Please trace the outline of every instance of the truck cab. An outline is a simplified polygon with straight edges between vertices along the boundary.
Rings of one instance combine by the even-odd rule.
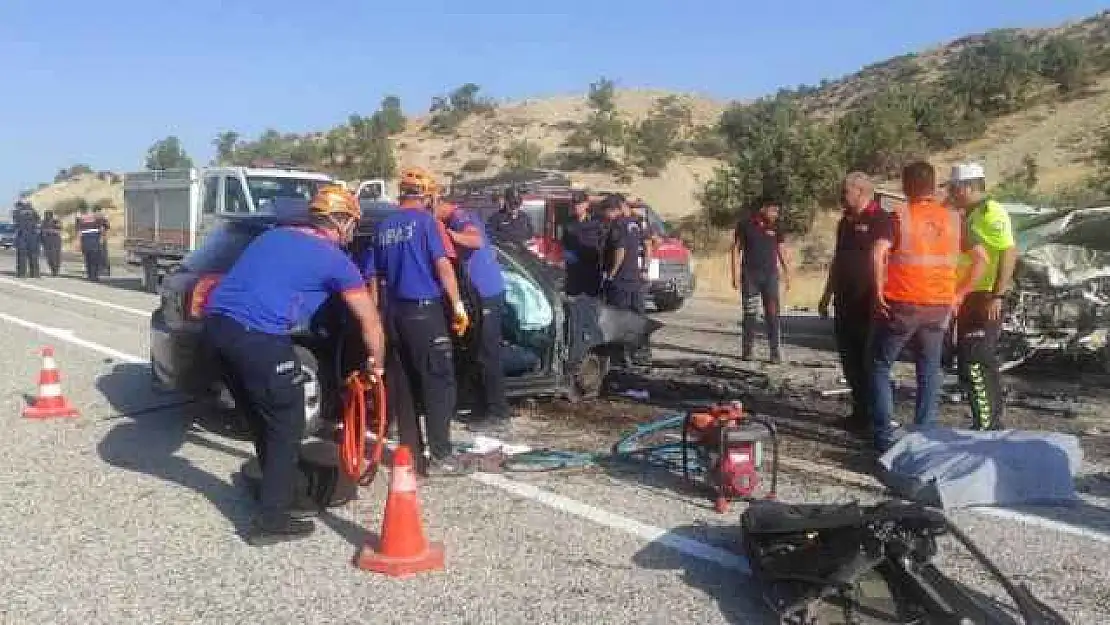
[[[135,172],[124,176],[125,250],[132,262],[142,267],[142,284],[145,291],[156,292],[162,276],[180,264],[186,255],[200,246],[209,233],[220,220],[249,218],[281,212],[283,198],[310,199],[322,184],[332,182],[332,177],[322,173],[272,167],[215,167]]]

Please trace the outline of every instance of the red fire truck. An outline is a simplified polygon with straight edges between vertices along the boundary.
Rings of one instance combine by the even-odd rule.
[[[527,170],[493,177],[454,183],[451,188],[450,199],[485,220],[499,208],[496,199],[512,186],[520,192],[522,200],[522,210],[530,219],[535,235],[528,245],[529,250],[552,265],[562,266],[562,248],[560,243],[564,225],[572,220],[571,194],[574,188],[569,179],[559,172],[547,170]],[[693,293],[696,285],[691,252],[651,207],[641,203],[636,206],[642,212],[653,235],[653,253],[647,268],[649,278],[648,295],[658,311],[678,310]],[[599,201],[605,194],[594,195]]]

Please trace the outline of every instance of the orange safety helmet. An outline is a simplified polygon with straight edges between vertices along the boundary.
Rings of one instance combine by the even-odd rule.
[[[434,178],[431,173],[422,168],[416,167],[410,167],[402,170],[400,177],[399,187],[401,196],[407,195],[434,196],[438,195],[438,187]]]
[[[325,216],[330,217],[334,215],[345,215],[357,220],[361,218],[361,209],[353,194],[340,184],[334,183],[328,183],[320,187],[309,205],[309,210],[312,215]]]

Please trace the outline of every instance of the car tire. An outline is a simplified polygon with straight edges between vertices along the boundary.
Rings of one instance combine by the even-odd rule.
[[[299,345],[294,345],[294,351],[300,366],[301,374],[306,378],[303,385],[304,395],[304,412],[305,424],[304,433],[306,437],[312,436],[323,430],[329,422],[328,417],[335,404],[321,375],[318,359],[313,352],[306,347]]]
[[[684,298],[674,294],[662,294],[654,297],[654,301],[657,312],[669,312],[676,311],[681,308],[684,303]]]
[[[590,352],[575,366],[571,376],[571,387],[567,397],[571,402],[576,403],[582,401],[596,399],[601,396],[609,370],[609,356],[595,351]]]

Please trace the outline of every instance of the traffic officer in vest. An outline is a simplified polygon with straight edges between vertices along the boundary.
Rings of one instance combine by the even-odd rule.
[[[29,276],[33,278],[40,278],[39,249],[41,244],[40,237],[41,218],[38,212],[34,209],[29,201],[22,199],[16,202],[12,217],[15,228],[15,243],[17,254],[17,276],[21,278]]]
[[[46,260],[52,276],[57,277],[60,273],[62,241],[62,224],[56,217],[53,211],[45,211],[41,229],[42,246]]]
[[[458,262],[464,265],[466,275],[480,298],[480,320],[476,320],[479,362],[481,373],[479,413],[468,426],[471,430],[494,436],[509,436],[510,411],[505,394],[501,347],[505,284],[496,252],[487,237],[480,219],[450,202],[436,202],[435,215],[445,226],[451,245],[457,250]]]
[[[390,411],[397,424],[401,442],[414,450],[424,474],[430,476],[459,475],[470,470],[452,445],[450,426],[456,410],[457,390],[453,360],[453,344],[448,328],[460,337],[465,334],[470,322],[440,230],[441,225],[432,213],[438,188],[430,174],[420,169],[413,168],[402,171],[399,184],[400,209],[390,214],[378,224],[374,251],[375,269],[364,268],[364,273],[376,275],[386,315],[386,325],[391,347],[386,373],[389,389]],[[417,409],[417,399],[426,415],[426,455]]]
[[[253,240],[212,293],[205,309],[204,337],[219,359],[230,392],[248,422],[261,468],[260,509],[247,540],[259,546],[306,536],[314,530],[312,521],[301,517],[315,507],[297,496],[305,480],[296,466],[305,425],[303,377],[290,334],[294,328],[307,322],[333,293],[341,297],[359,323],[368,359],[367,370],[381,376],[386,353],[380,318],[356,265],[348,257],[342,248],[350,242],[361,214],[353,195],[337,185],[323,185],[310,203],[305,224],[281,224]]]
[[[891,371],[903,348],[912,341],[916,342],[916,367],[918,386],[916,395],[915,426],[929,426],[935,422],[942,379],[941,360],[945,336],[955,311],[983,272],[986,257],[981,245],[972,245],[964,238],[958,213],[936,201],[935,170],[928,162],[918,161],[904,167],[902,182],[907,204],[896,211],[883,232],[878,233],[873,249],[873,271],[876,297],[871,386],[874,443],[878,453],[884,453],[894,442],[894,390]],[[972,261],[969,270],[961,279],[956,272],[960,250],[965,249]]]
[[[510,186],[504,193],[503,204],[501,209],[489,218],[487,225],[487,231],[494,241],[508,243],[523,246],[534,236],[532,225],[527,215],[521,210],[522,200],[518,191]]]
[[[565,291],[568,296],[585,295],[592,297],[601,297],[602,267],[601,258],[606,236],[605,223],[591,214],[591,203],[588,194],[581,190],[574,190],[572,194],[573,221],[564,225],[561,243],[563,250],[565,270]]]
[[[606,304],[615,308],[641,313],[645,313],[642,273],[639,264],[643,233],[637,220],[629,216],[629,209],[622,196],[614,194],[605,198],[603,205],[607,218],[607,235],[603,265],[602,290]],[[650,365],[650,348],[646,342],[624,352],[620,365],[632,364]]]
[[[103,229],[100,220],[94,215],[89,213],[89,208],[83,204],[76,219],[75,230],[79,239],[81,249],[84,259],[87,279],[99,282],[102,256],[101,242]]]
[[[985,168],[975,162],[953,166],[948,186],[951,202],[963,213],[967,235],[982,245],[987,257],[985,270],[981,278],[973,283],[971,291],[960,307],[956,325],[958,361],[960,376],[969,396],[973,419],[972,429],[990,430],[1003,428],[1004,404],[996,350],[1001,331],[1004,298],[1011,287],[1017,258],[1017,249],[1009,214],[997,201],[986,196]],[[961,269],[966,270],[972,260],[965,254],[961,259]]]

